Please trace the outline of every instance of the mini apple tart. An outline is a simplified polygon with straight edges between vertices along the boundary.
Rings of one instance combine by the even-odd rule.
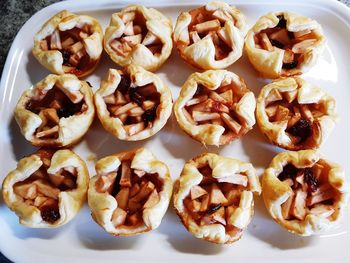
[[[188,12],[182,12],[179,16],[174,30],[173,37],[177,50],[184,61],[193,66],[200,69],[222,69],[226,68],[232,64],[242,56],[246,23],[244,15],[235,7],[219,1],[213,1],[201,7],[192,10]]]
[[[103,48],[103,31],[98,21],[90,16],[73,14],[66,10],[60,12],[48,20],[34,38],[34,46],[32,50],[33,54],[42,65],[53,73],[58,74],[70,73],[74,74],[78,77],[83,77],[88,75],[96,68],[101,56]]]
[[[37,228],[53,228],[61,226],[72,220],[82,207],[85,201],[88,188],[89,176],[86,165],[80,157],[70,150],[61,150],[55,151],[42,148],[31,155],[20,160],[17,165],[17,168],[9,173],[4,180],[2,187],[2,192],[4,200],[7,206],[17,214],[20,223],[28,227]]]
[[[337,115],[335,111],[335,102],[334,98],[327,94],[321,89],[299,78],[293,77],[279,79],[263,87],[257,100],[256,118],[261,131],[265,134],[272,143],[280,147],[290,150],[313,149],[318,148],[326,140],[333,129],[337,120]]]
[[[155,158],[151,152],[143,148],[139,149],[120,153],[108,156],[101,159],[96,163],[96,174],[90,181],[88,193],[88,203],[91,209],[93,219],[110,234],[117,236],[130,236],[150,231],[158,227],[168,207],[172,193],[172,182],[168,167],[163,163]]]
[[[325,43],[325,38],[321,27],[316,21],[306,17],[289,12],[271,12],[266,15],[261,17],[247,34],[245,42],[248,58],[257,71],[261,73],[263,77],[276,78],[280,76],[289,76],[303,73],[309,70],[315,64],[322,53]]]
[[[174,110],[177,121],[182,129],[193,138],[205,144],[212,145],[222,145],[227,144],[247,133],[252,128],[255,123],[255,118],[254,114],[256,103],[254,95],[247,87],[243,79],[231,72],[224,70],[209,70],[202,73],[193,73],[186,81],[181,90],[180,95],[174,106]]]
[[[23,135],[29,141],[35,146],[46,147],[64,147],[78,142],[87,131],[93,120],[95,111],[93,101],[93,93],[88,83],[84,81],[80,81],[76,76],[71,74],[57,75],[51,74],[39,82],[31,89],[26,90],[22,95],[17,104],[15,110],[15,117]]]
[[[155,9],[151,8],[147,8],[141,5],[131,5],[118,12],[113,14],[109,25],[106,30],[104,38],[104,46],[105,50],[113,61],[117,64],[123,67],[133,64],[141,66],[147,70],[156,71],[167,60],[171,53],[173,44],[171,36],[172,32],[172,24],[171,20]]]
[[[343,170],[340,166],[322,158],[320,154],[314,150],[303,150],[296,152],[283,152],[274,157],[270,165],[266,170],[262,178],[263,199],[270,214],[274,220],[289,231],[296,234],[307,236],[326,230],[337,224],[348,203],[350,190],[349,186],[345,181],[345,175]]]
[[[246,163],[235,159],[224,157],[210,153],[205,153],[191,160],[186,163],[179,178],[174,187],[174,205],[177,213],[187,230],[196,237],[215,243],[232,243],[239,240],[252,218],[254,204],[253,193],[261,193],[261,187],[255,169],[250,163]]]
[[[145,139],[157,133],[166,123],[171,114],[172,108],[172,98],[170,90],[162,81],[159,77],[152,73],[145,70],[141,66],[131,65],[121,71],[113,69],[109,69],[107,78],[101,82],[101,87],[95,94],[95,103],[99,119],[106,130],[121,140],[134,141]]]

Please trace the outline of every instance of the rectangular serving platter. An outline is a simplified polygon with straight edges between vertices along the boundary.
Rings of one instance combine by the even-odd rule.
[[[271,219],[266,210],[260,197],[255,197],[255,213],[252,221],[241,240],[231,245],[216,245],[196,239],[185,230],[170,206],[159,228],[149,233],[133,237],[111,237],[91,219],[89,210],[86,205],[73,221],[58,229],[32,229],[21,226],[16,215],[7,208],[0,196],[0,251],[14,262],[118,262],[189,262],[195,260],[199,262],[259,262],[296,262],[329,262],[345,262],[347,249],[350,242],[350,212],[347,208],[342,225],[322,235],[311,237],[301,237],[291,234],[284,230]],[[249,1],[226,1],[236,6],[246,15],[249,26],[253,25],[257,18],[271,11],[289,10],[316,19],[323,27],[327,40],[327,46],[319,63],[309,72],[302,77],[322,87],[336,98],[340,121],[328,140],[320,150],[327,158],[342,165],[346,171],[350,171],[349,153],[350,149],[349,137],[350,131],[350,78],[349,69],[350,53],[347,49],[350,45],[350,11],[343,5],[335,1],[324,0],[282,1],[273,0]],[[18,160],[36,150],[21,135],[13,115],[14,107],[21,93],[50,73],[38,63],[31,53],[33,37],[47,19],[64,9],[80,14],[87,14],[97,18],[105,29],[109,22],[112,13],[129,4],[136,3],[131,1],[93,0],[60,2],[43,9],[30,18],[19,32],[12,45],[2,75],[0,89],[0,183],[10,170],[14,169]],[[161,160],[168,165],[174,180],[178,177],[185,162],[199,154],[208,151],[250,162],[256,167],[260,175],[276,153],[282,151],[276,147],[271,146],[256,127],[241,139],[225,147],[205,147],[191,139],[181,131],[172,116],[165,127],[157,134],[150,139],[139,142],[122,142],[109,135],[96,119],[81,143],[73,148],[87,163],[92,177],[94,174],[94,161],[109,154],[140,147],[147,147]],[[184,81],[194,71],[181,60],[174,49],[171,57],[157,73],[170,87],[175,100]],[[162,1],[150,0],[137,3],[156,8],[172,19],[174,25],[179,13],[207,3],[203,1]],[[241,59],[228,69],[243,77],[256,96],[263,85],[269,81],[257,77],[245,54]],[[91,83],[95,92],[109,68],[118,68],[104,53],[102,61],[94,73],[86,79]]]

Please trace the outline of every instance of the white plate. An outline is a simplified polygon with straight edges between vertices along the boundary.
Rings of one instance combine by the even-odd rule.
[[[347,212],[347,220],[341,227],[318,237],[304,238],[290,234],[274,223],[267,213],[260,198],[256,198],[255,216],[240,242],[227,246],[214,245],[197,239],[188,233],[170,208],[160,227],[153,232],[130,238],[117,238],[109,236],[91,219],[89,211],[86,206],[73,221],[64,227],[55,230],[29,229],[20,225],[15,214],[8,209],[0,198],[0,249],[7,257],[16,262],[75,262],[160,261],[179,261],[188,262],[195,259],[202,262],[217,261],[247,262],[252,261],[313,261],[324,262],[331,255],[334,262],[345,261],[345,254],[350,242],[350,214]],[[234,1],[247,17],[250,25],[260,16],[270,11],[290,10],[313,18],[322,24],[328,40],[327,47],[320,62],[304,77],[312,82],[320,85],[336,98],[339,112],[342,118],[327,142],[321,150],[329,159],[342,164],[348,172],[350,168],[349,156],[347,150],[349,149],[350,119],[348,115],[350,111],[350,76],[349,72],[350,20],[349,9],[335,1],[295,0],[289,3],[275,0],[261,1]],[[14,169],[19,159],[35,150],[22,136],[13,116],[14,107],[21,93],[46,76],[49,72],[42,67],[31,54],[32,40],[34,35],[45,21],[60,10],[67,9],[73,12],[94,15],[106,27],[112,14],[131,1],[93,0],[86,1],[65,1],[50,6],[36,13],[22,28],[13,42],[2,76],[0,90],[0,156],[1,164],[0,183],[10,170]],[[103,130],[99,122],[95,121],[84,139],[74,150],[87,161],[91,175],[94,175],[93,156],[100,158],[109,154],[136,147],[145,146],[169,166],[173,179],[177,178],[185,161],[207,150],[184,134],[172,118],[163,129],[151,139],[141,142],[123,142],[116,139]],[[252,162],[260,174],[279,150],[269,145],[256,127],[242,139],[222,148],[209,148],[210,151]],[[172,56],[157,73],[171,88],[175,100],[178,95],[179,89],[193,69],[180,60],[177,53],[173,52]],[[245,56],[229,69],[244,78],[249,87],[257,94],[265,82],[256,75]],[[180,11],[187,10],[204,2],[193,0],[189,3],[179,3],[175,0],[167,1],[161,4],[154,0],[141,2],[148,6],[156,7],[175,22]],[[99,66],[92,76],[87,78],[96,90],[109,67],[116,67],[105,54]]]

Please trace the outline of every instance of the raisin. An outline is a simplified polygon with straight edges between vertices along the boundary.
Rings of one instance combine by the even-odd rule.
[[[270,41],[272,45],[282,49],[284,48],[284,44],[276,40],[270,39]]]
[[[313,174],[312,170],[309,168],[305,168],[304,171],[304,179],[308,186],[311,191],[311,192],[315,192],[317,190],[318,186],[318,182],[317,178],[314,177]]]
[[[62,53],[63,61],[63,65],[65,65],[69,64],[70,53],[68,51],[64,50],[62,50],[61,53]]]
[[[144,100],[143,96],[138,92],[136,88],[130,88],[129,90],[129,94],[130,100],[136,103],[140,106],[141,106]]]
[[[80,112],[82,107],[83,101],[79,102],[80,103],[75,104],[71,102],[68,103],[62,107],[63,108],[58,109],[57,113],[60,119],[61,117],[66,118],[71,116],[78,112]]]
[[[293,61],[289,63],[283,63],[283,64],[282,68],[285,69],[293,69],[297,67],[298,65],[298,61]]]
[[[211,205],[206,212],[208,214],[212,214],[221,208],[223,206],[220,204],[216,204],[218,205]]]
[[[145,124],[146,125],[150,122],[154,121],[156,117],[156,111],[157,107],[153,107],[152,109],[147,110],[143,113],[141,117]]]
[[[59,219],[60,219],[60,215],[58,205],[47,205],[40,208],[41,212],[41,216],[43,219],[45,221],[49,223],[53,223]]]
[[[198,96],[202,94],[202,92],[203,94],[206,88],[202,85],[198,85],[195,93],[194,96]]]
[[[131,83],[131,81],[129,77],[130,76],[122,75],[121,74],[121,79],[118,85],[117,90],[119,90],[121,93],[126,94],[128,93]]]
[[[287,132],[293,135],[300,138],[300,142],[304,142],[312,133],[312,130],[311,123],[309,120],[305,119],[300,119],[296,124],[288,129]]]
[[[293,165],[289,163],[283,167],[283,171],[278,175],[278,178],[282,181],[283,181],[290,178],[290,179],[294,179],[298,172],[298,168],[297,168]]]
[[[286,28],[286,21],[283,15],[278,15],[277,17],[279,20],[279,22],[276,27],[285,28]]]

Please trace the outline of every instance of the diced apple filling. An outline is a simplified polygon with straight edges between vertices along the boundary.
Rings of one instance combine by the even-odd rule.
[[[42,121],[41,125],[37,129],[35,135],[38,139],[57,139],[59,134],[59,122],[61,118],[67,118],[74,115],[79,114],[87,110],[87,106],[83,98],[83,94],[79,91],[73,92],[72,93],[67,91],[63,92],[61,89],[55,86],[46,92],[40,94],[43,94],[37,98],[33,98],[26,104],[26,109],[36,114],[38,114]]]
[[[154,85],[150,84],[140,87],[131,87],[131,79],[125,74],[121,74],[121,80],[116,89],[115,92],[103,98],[106,104],[111,117],[118,118],[123,124],[124,129],[129,136],[135,135],[148,128],[152,128],[153,124],[157,117],[157,110],[160,103],[160,94]]]
[[[233,44],[228,35],[224,26],[226,21],[231,20],[234,24],[235,21],[231,14],[224,10],[207,11],[205,7],[194,9],[189,12],[192,18],[190,25],[182,31],[178,40],[177,45],[180,49],[184,49],[186,47],[204,39],[210,39],[215,47],[215,59],[218,60],[224,59],[233,49]]]
[[[337,191],[328,183],[328,171],[329,169],[325,163],[315,163],[317,164],[310,168],[299,169],[290,163],[284,166],[283,171],[279,174],[278,178],[291,187],[292,191],[286,201],[281,205],[283,219],[290,220],[296,219],[303,220],[309,214],[320,215],[318,216],[328,217],[332,215],[334,211],[332,204],[337,200],[338,196]]]
[[[326,115],[325,108],[321,105],[316,103],[304,104],[299,104],[297,100],[298,89],[291,91],[281,92],[277,89],[272,89],[264,101],[266,106],[265,111],[271,123],[287,122],[286,131],[287,134],[291,139],[294,145],[300,145],[304,143],[308,143],[309,138],[312,138],[313,134],[314,119]]]
[[[63,68],[66,73],[78,74],[86,71],[93,66],[96,62],[90,59],[89,55],[87,53],[84,45],[83,40],[88,37],[93,33],[91,30],[91,26],[87,24],[84,24],[79,27],[75,27],[71,29],[65,31],[61,31],[57,29],[50,35],[44,39],[40,41],[40,46],[43,51],[54,50],[58,50],[61,52],[63,60]]]
[[[187,120],[193,125],[203,125],[208,124],[219,125],[225,128],[225,131],[221,139],[222,143],[228,142],[244,134],[248,130],[245,126],[245,124],[239,117],[236,112],[236,106],[237,104],[243,96],[245,92],[249,92],[247,88],[237,87],[233,82],[228,84],[224,84],[216,90],[211,90],[202,85],[198,85],[197,90],[193,97],[186,103],[183,109],[183,113]]]
[[[124,23],[124,29],[123,33],[120,37],[112,39],[109,43],[110,46],[118,55],[126,57],[133,50],[135,46],[141,44],[148,48],[154,55],[160,55],[163,45],[161,39],[156,35],[147,29],[145,17],[140,13],[136,11],[132,11],[126,13],[118,14]]]
[[[248,177],[244,174],[233,174],[234,180],[228,180],[232,176],[228,176],[222,180],[216,179],[212,177],[212,171],[208,164],[198,169],[203,176],[203,179],[199,185],[195,185],[191,187],[189,195],[184,200],[184,204],[187,211],[191,218],[199,225],[222,224],[228,232],[236,228],[229,223],[229,219],[239,205],[242,191],[247,188],[247,183]]]
[[[255,44],[255,48],[263,49],[269,51],[273,51],[276,49],[280,49],[284,50],[283,64],[282,69],[287,72],[295,70],[303,61],[303,53],[311,49],[316,42],[316,38],[315,33],[311,30],[307,29],[299,31],[293,32],[287,30],[286,25],[286,21],[283,15],[278,15],[279,21],[278,25],[276,27],[263,30],[259,32],[254,36]]]
[[[115,227],[128,226],[135,226],[143,223],[142,214],[143,210],[146,209],[152,208],[160,202],[160,191],[162,190],[163,184],[162,180],[159,178],[158,174],[149,174],[144,171],[130,168],[131,160],[123,160],[117,171],[109,173],[105,175],[100,175],[95,185],[97,191],[101,193],[108,193],[116,199],[118,206],[116,210],[113,213],[111,220]]]
[[[77,172],[74,167],[68,167],[61,169],[57,174],[48,174],[47,170],[51,162],[52,153],[45,152],[42,150],[38,152],[38,154],[43,162],[42,166],[25,180],[15,183],[13,188],[14,192],[18,197],[23,199],[23,202],[30,206],[34,206],[40,210],[43,220],[49,223],[53,223],[60,218],[58,197],[61,191],[69,191],[74,189],[77,187],[76,182]]]

